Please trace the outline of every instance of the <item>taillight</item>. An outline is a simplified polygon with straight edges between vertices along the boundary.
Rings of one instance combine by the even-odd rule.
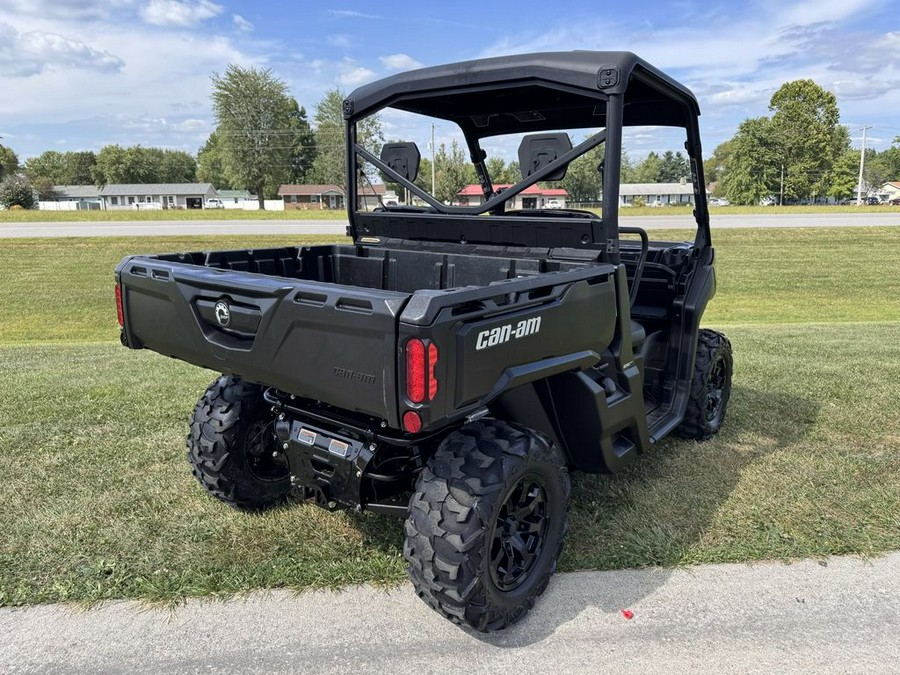
[[[117,314],[118,322],[120,327],[124,327],[124,316],[122,296],[121,288],[119,284],[116,284],[115,289],[115,294]]]
[[[438,390],[438,382],[435,375],[435,365],[438,359],[438,349],[434,343],[430,343],[427,348],[421,339],[413,338],[406,343],[406,391],[409,401],[416,404],[425,402],[427,393],[427,400],[433,400]]]

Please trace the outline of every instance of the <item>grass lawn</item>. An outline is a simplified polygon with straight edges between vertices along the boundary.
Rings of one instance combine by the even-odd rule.
[[[201,210],[128,211],[48,211],[30,210],[0,211],[0,228],[5,223],[42,222],[97,222],[120,221],[180,221],[227,220],[346,220],[346,212],[342,210],[320,210],[254,211],[205,209]],[[884,213],[900,213],[900,206],[858,207],[854,205],[840,206],[793,206],[779,207],[737,206],[717,207],[710,209],[714,224],[716,216],[757,214],[764,215],[797,214]],[[663,217],[675,215],[692,215],[693,206],[676,206],[657,208],[644,206],[619,209],[622,216],[652,216]]]
[[[133,352],[117,346],[111,267],[127,252],[306,242],[314,237],[275,237],[55,240],[10,240],[0,251],[0,476],[4,518],[0,519],[0,605],[131,597],[166,601],[276,587],[337,586],[361,582],[392,583],[404,578],[401,521],[385,517],[327,512],[308,506],[287,507],[259,515],[242,514],[208,498],[190,475],[183,444],[188,413],[214,374],[149,352]],[[900,420],[895,411],[900,371],[900,232],[893,227],[824,230],[732,230],[717,232],[719,292],[708,310],[706,324],[726,330],[734,345],[736,376],[724,432],[705,444],[668,439],[622,474],[611,477],[575,475],[570,537],[560,569],[597,569],[879,552],[900,548]]]

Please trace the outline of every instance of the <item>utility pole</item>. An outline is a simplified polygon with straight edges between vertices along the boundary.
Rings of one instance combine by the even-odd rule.
[[[431,174],[432,172],[431,181],[432,185],[431,194],[435,195],[436,190],[435,173],[435,125],[436,124],[432,123],[431,128]]]
[[[780,191],[779,206],[784,206],[784,163],[781,163]]]
[[[863,184],[864,164],[866,144],[866,133],[869,128],[872,128],[871,125],[866,125],[862,127],[862,145],[860,159],[860,163],[857,196],[857,206],[862,205],[862,192]]]

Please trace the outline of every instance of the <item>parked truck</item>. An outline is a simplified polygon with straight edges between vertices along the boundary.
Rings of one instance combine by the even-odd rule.
[[[405,518],[404,554],[417,595],[448,619],[484,631],[504,628],[522,617],[546,588],[566,539],[570,471],[617,472],[672,432],[699,441],[714,435],[722,426],[731,389],[732,355],[727,337],[699,326],[716,286],[695,98],[688,89],[631,53],[574,51],[491,58],[409,71],[357,88],[342,104],[346,122],[348,243],[128,256],[115,268],[115,285],[122,344],[133,349],[147,349],[222,373],[201,397],[193,413],[186,445],[194,476],[210,494],[239,509],[263,509],[302,497],[326,508],[376,512]],[[621,226],[617,210],[623,128],[646,125],[682,128],[692,173],[696,235],[691,242],[652,241],[641,228]],[[359,121],[387,109],[433,118],[460,130],[484,195],[477,205],[447,205],[416,184],[420,152],[414,142],[387,142],[378,153],[357,141]],[[562,180],[570,163],[599,147],[602,210],[507,209],[514,197],[535,183]],[[493,187],[483,144],[504,136],[519,140],[521,180],[501,193]],[[408,190],[423,205],[385,204],[368,211],[357,195],[377,175]]]

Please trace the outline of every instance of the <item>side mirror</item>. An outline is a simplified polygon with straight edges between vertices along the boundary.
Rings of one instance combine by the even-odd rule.
[[[567,133],[528,134],[523,138],[518,151],[519,163],[523,178],[526,178],[549,164],[572,149],[571,142]],[[568,166],[566,165],[550,175],[545,177],[544,180],[560,180],[565,177]]]
[[[382,148],[380,156],[381,161],[412,183],[417,179],[421,156],[416,144],[412,142],[397,142],[385,144]]]

